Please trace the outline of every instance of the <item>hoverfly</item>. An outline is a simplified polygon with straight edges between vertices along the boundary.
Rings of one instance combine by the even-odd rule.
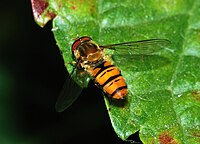
[[[171,42],[165,39],[153,39],[145,40],[115,44],[100,46],[96,43],[88,36],[82,36],[84,37],[77,38],[72,45],[71,50],[74,57],[75,63],[74,68],[71,73],[68,77],[66,81],[63,89],[56,103],[56,110],[61,112],[68,108],[78,97],[82,91],[83,87],[78,85],[73,79],[79,75],[78,73],[84,72],[86,74],[90,75],[96,85],[103,90],[103,91],[109,98],[114,99],[123,99],[127,96],[128,90],[125,80],[121,74],[121,72],[116,66],[112,64],[111,60],[109,60],[109,56],[107,56],[104,50],[105,49],[115,50],[114,51],[119,54],[134,55],[142,54],[140,55],[149,54],[158,51]]]

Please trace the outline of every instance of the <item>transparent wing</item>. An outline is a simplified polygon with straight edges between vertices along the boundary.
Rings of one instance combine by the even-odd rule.
[[[145,55],[153,53],[158,51],[164,48],[170,44],[170,41],[166,39],[148,39],[150,40],[145,40],[130,42],[121,43],[117,44],[106,45],[104,46],[99,46],[103,49],[105,48],[114,50],[114,54],[117,55]]]
[[[61,92],[57,100],[55,107],[58,112],[61,112],[68,108],[74,101],[78,98],[82,91],[84,86],[83,85],[79,85],[78,83],[74,81],[74,77],[75,78],[77,79],[77,76],[79,72],[78,72],[76,68],[75,67],[71,75],[69,75],[64,84]],[[87,81],[87,77],[81,77],[83,78],[78,78],[81,79],[84,81]]]

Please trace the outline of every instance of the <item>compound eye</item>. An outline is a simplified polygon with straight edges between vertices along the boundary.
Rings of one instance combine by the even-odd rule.
[[[87,41],[93,40],[89,37],[87,36],[83,36],[85,37],[77,38],[72,45],[72,53],[74,53],[74,52],[78,47],[79,45]]]

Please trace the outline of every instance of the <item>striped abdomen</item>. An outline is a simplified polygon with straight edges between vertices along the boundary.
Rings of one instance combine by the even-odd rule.
[[[95,80],[95,83],[103,89],[108,95],[109,96],[115,99],[123,99],[127,94],[127,86],[125,81],[121,74],[120,70],[113,65],[108,61],[104,61],[103,63],[97,66],[90,72],[92,76]]]

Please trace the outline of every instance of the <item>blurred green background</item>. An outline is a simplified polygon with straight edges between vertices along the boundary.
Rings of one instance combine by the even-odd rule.
[[[51,31],[51,21],[42,29],[34,22],[30,0],[24,1],[4,1],[0,6],[0,14],[1,18],[0,25],[0,144],[55,144],[78,143],[84,142],[91,143],[123,143],[114,132],[110,122],[101,91],[91,82],[88,89],[84,90],[78,100],[68,109],[64,113],[59,113],[55,111],[54,107],[57,97],[68,74],[66,70],[61,56]],[[130,139],[138,141],[138,133],[133,136]]]

